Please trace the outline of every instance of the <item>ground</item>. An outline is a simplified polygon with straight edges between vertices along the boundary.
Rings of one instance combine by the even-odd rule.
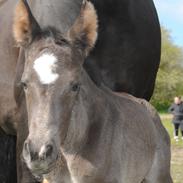
[[[162,114],[160,115],[163,123],[169,134],[171,138],[171,142],[172,146],[171,145],[172,152],[171,169],[171,171],[174,183],[183,183],[183,140],[182,140],[179,132],[179,142],[176,142],[173,138],[173,127],[171,122],[172,116],[167,114]]]

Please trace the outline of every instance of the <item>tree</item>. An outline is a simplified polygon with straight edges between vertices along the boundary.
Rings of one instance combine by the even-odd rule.
[[[156,84],[153,97],[152,96],[151,103],[158,109],[165,108],[169,106],[174,96],[183,95],[183,49],[174,44],[171,36],[171,32],[166,29],[167,28],[161,27],[162,33],[162,50],[160,66],[157,76]]]

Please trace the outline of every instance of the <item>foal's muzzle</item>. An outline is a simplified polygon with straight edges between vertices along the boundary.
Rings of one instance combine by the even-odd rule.
[[[29,169],[35,174],[43,174],[48,173],[53,166],[57,158],[56,147],[54,144],[55,143],[48,143],[41,146],[39,146],[28,139],[28,140],[25,141],[23,149],[23,157]]]

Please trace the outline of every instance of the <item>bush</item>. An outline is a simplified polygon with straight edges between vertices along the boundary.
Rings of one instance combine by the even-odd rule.
[[[183,58],[183,52],[182,48],[179,47],[174,44],[171,37],[170,32],[163,27],[162,28],[162,50],[160,66],[157,76],[155,88],[153,96],[151,100],[151,102],[157,109],[162,110],[167,109],[169,105],[173,102],[173,98],[176,96],[181,96],[183,93],[183,62],[182,64]]]

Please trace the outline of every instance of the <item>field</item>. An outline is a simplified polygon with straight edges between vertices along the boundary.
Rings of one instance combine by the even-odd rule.
[[[171,146],[172,152],[171,169],[171,171],[174,183],[183,183],[183,140],[182,140],[179,132],[179,138],[180,136],[179,142],[176,142],[173,138],[173,127],[171,121],[172,115],[162,114],[160,115],[164,125],[167,130],[168,131],[171,138],[171,140],[172,148]]]

